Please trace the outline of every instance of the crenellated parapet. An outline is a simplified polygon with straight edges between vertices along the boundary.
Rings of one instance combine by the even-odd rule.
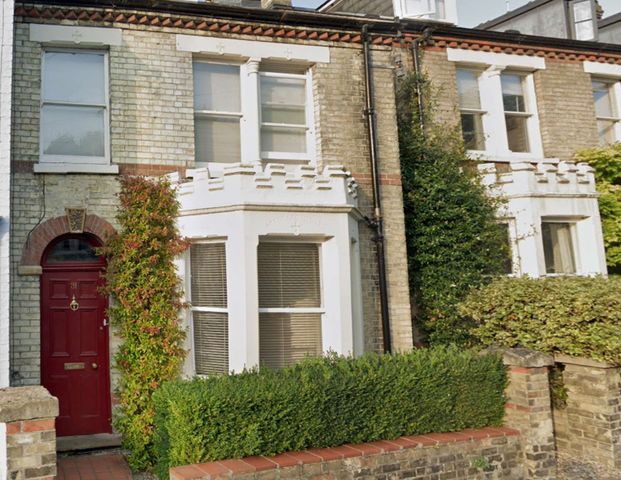
[[[557,162],[543,161],[538,163],[520,162],[513,162],[508,164],[508,171],[498,169],[494,163],[485,163],[478,166],[479,171],[482,175],[482,181],[493,191],[508,197],[529,195],[536,196],[571,196],[596,195],[594,169],[587,164],[563,161]]]
[[[220,175],[212,176],[206,167],[187,171],[186,178],[182,178],[177,174],[170,174],[169,179],[176,185],[182,212],[196,210],[222,208],[247,205],[281,207],[357,207],[357,182],[342,166],[328,165],[321,171],[310,165],[290,166],[270,163],[266,165],[255,164],[232,164],[225,167]]]

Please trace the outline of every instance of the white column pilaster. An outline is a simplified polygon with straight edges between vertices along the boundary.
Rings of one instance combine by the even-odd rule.
[[[241,91],[242,103],[244,110],[241,125],[241,151],[242,163],[257,163],[261,162],[260,153],[260,108],[259,75],[260,59],[255,58],[251,58],[241,67]]]

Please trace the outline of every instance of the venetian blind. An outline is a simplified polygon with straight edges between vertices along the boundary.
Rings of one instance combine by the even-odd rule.
[[[281,368],[299,361],[308,356],[319,356],[322,352],[321,313],[304,311],[304,309],[319,308],[321,304],[321,293],[319,263],[319,246],[311,244],[264,243],[259,245],[258,254],[259,304],[261,310],[259,314],[260,363],[273,368]],[[288,309],[288,311],[270,312],[269,309]]]
[[[191,293],[193,328],[194,350],[196,373],[204,375],[228,372],[228,313],[220,311],[208,311],[212,309],[227,309],[227,289],[225,245],[221,243],[209,243],[191,245],[190,255],[191,259]]]

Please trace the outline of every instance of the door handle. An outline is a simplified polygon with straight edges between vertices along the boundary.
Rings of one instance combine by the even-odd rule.
[[[98,364],[96,363],[92,363],[91,365],[94,370],[98,369]]]

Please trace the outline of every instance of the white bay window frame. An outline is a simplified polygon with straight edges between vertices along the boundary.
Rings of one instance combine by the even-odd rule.
[[[476,159],[491,159],[498,161],[540,160],[544,157],[536,95],[535,84],[533,75],[535,71],[545,69],[545,60],[539,57],[529,57],[498,53],[483,52],[449,48],[447,52],[448,60],[454,62],[459,69],[474,69],[481,72],[478,78],[481,104],[481,109],[483,113],[483,130],[485,134],[485,151],[468,151]],[[514,152],[510,151],[506,124],[501,77],[503,73],[516,74],[522,76],[526,110],[524,115],[527,119],[527,129],[529,145],[529,152]]]
[[[109,54],[107,50],[58,48],[54,47],[47,47],[42,50],[41,57],[41,82],[39,136],[39,161],[43,164],[54,164],[99,165],[110,165],[110,109],[109,86]],[[47,106],[74,107],[98,108],[103,109],[103,128],[104,156],[65,155],[59,155],[45,154],[43,142],[44,137],[43,116],[43,109]],[[50,99],[45,99],[44,87],[46,80],[44,75],[46,58],[47,53],[88,54],[103,55],[103,72],[104,76],[103,83],[103,103],[91,102],[73,102],[64,100]]]

